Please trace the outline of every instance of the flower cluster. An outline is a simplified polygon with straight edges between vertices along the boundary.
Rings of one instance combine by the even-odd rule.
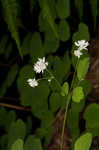
[[[78,49],[74,51],[74,55],[78,57],[79,59],[82,54],[81,50],[82,51],[83,50],[87,50],[87,46],[90,44],[84,40],[80,40],[80,41],[75,42],[75,44],[78,48]]]
[[[45,62],[45,57],[41,58],[43,59],[39,58],[38,57],[38,61],[34,64],[34,71],[37,73],[43,73],[47,66],[48,66],[48,62]]]
[[[34,64],[34,68],[33,68],[36,73],[43,73],[46,68],[47,68],[48,64],[48,62],[45,62],[45,57],[41,58],[38,58],[38,61]],[[33,79],[29,79],[27,80],[28,84],[32,87],[34,87],[38,86],[38,82],[35,78]]]
[[[43,73],[44,71],[44,69],[45,71],[48,65],[48,62],[45,61],[45,57],[42,58],[38,58],[37,62],[34,64],[33,68],[36,73]],[[78,48],[78,49],[74,51],[74,55],[78,57],[79,59],[82,54],[82,50],[87,50],[87,46],[90,44],[84,40],[80,40],[80,41],[75,42],[75,44]],[[27,80],[28,84],[32,87],[34,87],[38,86],[38,79],[37,81],[34,77],[33,79],[29,79]],[[51,82],[52,78],[50,78],[49,77],[48,82]]]

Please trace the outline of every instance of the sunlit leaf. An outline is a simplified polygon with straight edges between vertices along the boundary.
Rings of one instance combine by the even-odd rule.
[[[23,140],[19,139],[15,141],[11,148],[11,150],[23,150]]]
[[[88,71],[89,66],[90,62],[90,61],[89,57],[85,57],[85,58],[80,60],[77,67],[77,76],[79,80],[84,79]]]
[[[84,97],[83,88],[81,87],[77,87],[73,89],[73,93],[72,98],[73,101],[79,103]]]
[[[74,150],[89,150],[91,146],[92,141],[92,137],[91,133],[85,133],[84,135],[80,136],[80,139],[79,137],[75,143],[74,148]]]
[[[69,88],[68,82],[65,82],[62,87],[61,94],[62,96],[66,96],[68,94]]]

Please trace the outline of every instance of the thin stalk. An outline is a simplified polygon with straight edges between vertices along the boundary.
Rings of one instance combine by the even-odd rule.
[[[67,116],[68,108],[71,98],[71,94],[69,94],[67,100],[67,102],[65,110],[64,119],[63,124],[61,137],[60,150],[64,149],[63,148],[64,140],[64,133],[66,124]]]
[[[60,150],[63,150],[64,138],[64,133],[66,125],[67,116],[69,104],[71,100],[72,94],[72,90],[75,77],[76,73],[77,66],[79,61],[77,59],[77,61],[74,74],[73,77],[73,78],[69,92],[67,99],[67,101],[65,109],[64,119],[62,128],[61,141],[60,146]]]

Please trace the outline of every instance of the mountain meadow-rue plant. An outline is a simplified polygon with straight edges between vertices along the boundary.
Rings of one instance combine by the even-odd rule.
[[[85,1],[81,0],[73,0],[72,2],[69,0],[26,0],[22,1],[18,0],[0,0],[0,23],[0,65],[0,132],[0,150],[91,150],[98,150],[99,146],[94,146],[99,136],[99,104],[91,101],[90,104],[89,97],[91,92],[93,92],[93,87],[88,77],[88,73],[92,64],[90,48],[91,46],[91,40],[97,35],[99,38],[98,27],[99,10],[98,6],[99,2],[98,0],[89,0]],[[98,47],[95,44],[94,47]]]

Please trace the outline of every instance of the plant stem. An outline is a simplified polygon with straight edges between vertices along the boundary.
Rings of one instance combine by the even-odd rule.
[[[75,67],[75,71],[73,77],[73,78],[70,89],[68,94],[67,101],[65,109],[64,119],[62,128],[61,141],[60,146],[60,150],[63,150],[64,138],[64,134],[66,123],[68,110],[69,105],[72,95],[72,90],[75,77],[76,73],[77,66],[79,61],[79,59],[78,59]]]
[[[64,134],[66,123],[67,116],[68,108],[71,98],[71,94],[72,93],[68,94],[67,102],[65,110],[64,119],[63,124],[61,137],[60,150],[64,149],[63,148],[64,140]]]

